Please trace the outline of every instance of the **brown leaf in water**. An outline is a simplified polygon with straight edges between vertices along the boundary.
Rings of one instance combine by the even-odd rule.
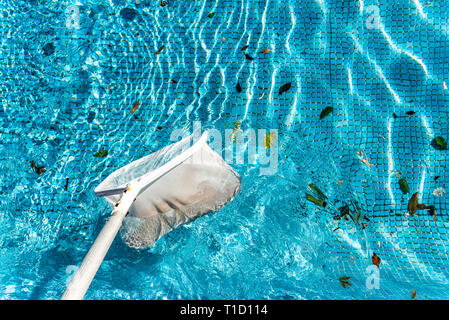
[[[410,200],[409,199],[408,206],[408,212],[413,215],[417,210],[418,208],[418,193],[414,193]]]
[[[139,102],[140,104],[139,99],[134,105],[132,111],[131,109],[131,114],[135,112],[139,107]]]
[[[414,299],[416,298],[416,289],[415,289],[411,291],[411,298]]]
[[[349,287],[350,285],[351,287],[351,283],[349,281],[350,277],[348,276],[342,276],[344,277],[340,277],[339,280],[340,284],[345,288]]]
[[[45,167],[41,166],[43,167],[37,167],[36,169],[36,173],[39,175],[45,172],[46,171]]]
[[[242,47],[241,50],[242,51],[246,50],[246,49],[250,46],[246,45]]]
[[[408,115],[412,115],[416,113],[415,111],[409,111],[405,113]]]
[[[267,48],[266,48],[262,50],[258,53],[262,53],[265,54],[271,51],[271,49]]]
[[[39,175],[45,172],[46,170],[44,166],[37,166],[35,162],[34,161],[30,161],[30,165],[32,169],[33,168],[35,172]]]
[[[372,262],[372,263],[378,267],[378,269],[381,262],[381,260],[373,251]]]
[[[161,52],[165,47],[163,44],[158,51],[157,50],[156,55],[159,55]]]

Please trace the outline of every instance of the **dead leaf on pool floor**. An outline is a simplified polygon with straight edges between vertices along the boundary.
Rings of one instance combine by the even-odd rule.
[[[282,93],[287,92],[291,87],[291,82],[287,83],[286,83],[281,86],[279,90],[279,94],[282,95]]]
[[[349,281],[350,277],[348,276],[342,276],[344,277],[340,277],[339,280],[340,284],[345,288],[349,287],[350,285],[351,287],[351,283]]]
[[[140,101],[138,100],[134,105],[131,111],[131,114],[135,112],[139,107]]]
[[[372,261],[372,263],[378,267],[379,268],[381,261],[381,259],[376,255],[377,254],[373,252]]]
[[[410,200],[409,199],[408,206],[408,212],[413,215],[414,215],[418,208],[418,193],[414,193]]]
[[[45,172],[46,170],[44,166],[37,166],[34,161],[30,161],[30,165],[32,169],[33,168],[35,172],[39,175]]]
[[[267,48],[266,48],[262,50],[258,53],[262,53],[265,54],[271,51],[271,49]]]
[[[411,298],[414,299],[416,298],[416,289],[415,289],[411,291]]]
[[[158,51],[157,50],[156,55],[159,55],[161,52],[165,47],[163,44]]]
[[[369,167],[374,166],[374,165],[370,163],[366,155],[363,151],[361,151],[357,153],[358,155],[362,157],[362,159],[359,158],[360,161]]]

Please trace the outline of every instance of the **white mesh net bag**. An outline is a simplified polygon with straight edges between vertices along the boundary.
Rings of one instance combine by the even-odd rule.
[[[112,205],[116,205],[127,186],[137,183],[140,185],[140,190],[127,215],[124,220],[120,231],[123,241],[129,246],[135,248],[145,248],[155,243],[158,239],[178,226],[194,220],[212,211],[218,210],[232,200],[240,189],[240,177],[221,157],[207,145],[207,131],[198,141],[192,145],[194,134],[188,137],[127,165],[112,173],[95,189],[95,193],[100,196],[104,196]]]

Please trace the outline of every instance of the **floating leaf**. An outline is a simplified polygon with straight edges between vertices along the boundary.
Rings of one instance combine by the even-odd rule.
[[[440,150],[447,150],[447,143],[445,139],[443,137],[439,136],[435,138],[434,138],[431,144],[435,149]]]
[[[264,145],[265,149],[269,149],[272,145],[274,142],[276,138],[276,136],[275,132],[270,132],[264,136]]]
[[[271,49],[267,48],[264,49],[259,52],[260,53],[265,54],[271,51]]]
[[[165,47],[163,44],[156,53],[156,55],[159,55],[161,52]]]
[[[165,1],[161,1],[160,4],[161,7],[165,7],[167,4],[167,2]]]
[[[405,113],[408,115],[412,115],[416,113],[415,111],[409,111]]]
[[[408,210],[412,215],[417,211],[418,205],[418,193],[414,193],[410,200],[409,199],[408,206]]]
[[[410,192],[410,191],[407,180],[404,178],[400,179],[399,182],[400,188],[404,195],[405,194],[406,194]]]
[[[411,298],[414,299],[416,298],[416,289],[415,289],[411,291]]]
[[[349,287],[350,285],[351,287],[351,283],[349,281],[350,277],[348,276],[342,276],[344,277],[340,277],[339,280],[340,284],[345,288]]]
[[[103,158],[107,156],[108,156],[108,151],[103,149],[98,151],[94,154],[94,157]]]
[[[327,106],[329,107],[324,108],[321,113],[320,116],[320,120],[321,120],[326,117],[331,113],[333,112],[333,107]]]
[[[373,252],[372,261],[372,263],[378,267],[378,269],[381,262],[381,259],[376,255],[377,254]]]
[[[245,55],[246,59],[250,61],[254,60],[254,58],[248,54],[245,53]]]
[[[284,84],[280,87],[279,92],[280,95],[283,95],[281,94],[287,91],[291,88],[291,82]]]
[[[139,99],[134,105],[131,111],[131,114],[135,112],[139,107],[139,102],[140,104]]]
[[[246,50],[246,49],[250,46],[246,45],[242,47],[241,50],[242,51]]]
[[[68,190],[69,178],[66,178],[66,181],[64,189],[66,192]]]
[[[323,200],[320,199],[320,200],[317,199],[311,195],[306,193],[306,199],[311,202],[319,206],[323,206],[325,207]]]
[[[393,118],[395,119],[399,118],[398,117],[396,113],[393,113]]]
[[[208,15],[208,18],[213,18],[215,14],[216,13],[212,12]]]
[[[242,89],[239,83],[237,83],[236,88],[236,89],[239,94],[242,90]]]

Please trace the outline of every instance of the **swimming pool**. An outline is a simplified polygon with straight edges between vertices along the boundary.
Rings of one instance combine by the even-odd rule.
[[[261,163],[230,163],[242,178],[242,191],[225,208],[172,231],[147,250],[130,249],[117,237],[85,297],[89,299],[410,299],[413,289],[419,299],[448,299],[448,201],[445,195],[447,152],[432,145],[435,136],[448,137],[449,6],[442,1],[367,1],[359,0],[275,1],[271,0],[187,1],[111,0],[92,1],[20,0],[0,2],[2,43],[0,49],[0,167],[0,298],[5,299],[58,299],[110,213],[107,202],[95,196],[92,190],[115,169],[169,144],[173,129],[191,130],[197,121],[205,128],[224,132],[237,122],[243,133],[251,129],[278,130],[278,162],[275,174],[260,175]],[[435,206],[436,216],[422,209],[414,215],[406,214],[409,198],[418,191],[420,203]],[[328,197],[326,209],[305,199],[312,182]],[[345,206],[367,218],[358,222],[334,217]],[[373,252],[382,259],[377,272],[371,268]],[[401,191],[399,180],[405,178],[410,192]],[[105,158],[94,157],[100,149],[109,151]],[[334,108],[321,120],[320,115],[328,107]],[[370,285],[373,273],[379,285]],[[291,84],[289,89],[281,93],[281,86]],[[346,276],[351,285],[341,285]]]

